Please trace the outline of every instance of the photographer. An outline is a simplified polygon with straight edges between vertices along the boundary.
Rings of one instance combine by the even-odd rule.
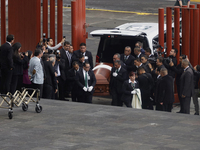
[[[174,66],[178,65],[177,64],[176,53],[177,55],[178,50],[176,49],[172,49],[170,52],[169,57],[163,60],[165,61],[163,62],[165,67],[168,69],[168,75],[174,78],[175,78],[175,74],[176,74],[172,67],[170,66],[170,62],[173,62]]]
[[[57,48],[61,47],[65,40],[65,38],[63,38],[61,42],[55,46],[53,48],[53,43],[54,45],[53,40],[52,38],[48,38],[47,41],[47,47],[49,51],[49,53],[53,53],[53,51],[59,49]]]

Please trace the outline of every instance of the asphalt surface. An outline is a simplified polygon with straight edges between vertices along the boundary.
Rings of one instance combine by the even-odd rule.
[[[28,111],[24,112],[21,108],[14,107],[13,118],[12,120],[8,119],[7,113],[7,109],[0,109],[0,150],[28,150],[34,150],[199,150],[200,145],[199,140],[200,123],[199,116],[171,113],[156,111],[132,109],[131,108],[79,103],[44,99],[41,99],[40,104],[43,108],[42,113],[35,113],[35,103],[29,103]]]

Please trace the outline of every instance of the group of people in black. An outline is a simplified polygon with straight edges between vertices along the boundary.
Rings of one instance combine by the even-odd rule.
[[[32,88],[36,88],[40,90],[40,97],[44,98],[65,100],[68,101],[66,98],[70,96],[69,94],[71,93],[72,101],[83,102],[88,103],[92,103],[92,96],[94,91],[94,87],[96,83],[96,79],[94,74],[92,70],[93,66],[93,60],[91,52],[87,51],[85,42],[80,44],[80,49],[76,51],[73,51],[73,46],[68,42],[63,39],[60,43],[53,47],[53,39],[51,38],[46,39],[46,41],[41,40],[36,47],[34,54],[31,50],[24,53],[21,52],[22,45],[18,42],[14,44],[14,35],[8,35],[5,43],[0,47],[1,81],[1,85],[0,92],[4,94],[8,92],[14,94],[16,90],[21,90],[22,87]],[[61,46],[63,47],[59,50],[56,50]]]
[[[198,87],[198,83],[200,75],[200,66],[198,65],[194,67],[190,64],[189,60],[186,55],[181,55],[179,59],[179,65],[177,62],[176,55],[178,51],[176,49],[172,49],[169,54],[169,57],[165,58],[157,53],[153,54],[152,53],[150,48],[145,49],[145,50],[139,47],[140,42],[136,42],[134,50],[132,53],[131,47],[127,46],[124,50],[124,54],[120,54],[116,53],[113,57],[113,67],[111,71],[110,86],[110,92],[112,96],[112,105],[117,106],[123,106],[123,102],[127,107],[133,107],[131,106],[133,95],[137,93],[133,90],[138,87],[141,91],[142,109],[148,109],[153,110],[155,104],[155,109],[159,111],[166,111],[171,112],[175,98],[174,97],[174,92],[177,86],[178,97],[180,102],[180,111],[176,113],[183,113],[190,114],[190,106],[191,98],[192,96],[195,107],[195,115],[199,115],[199,111],[198,96],[199,92]]]

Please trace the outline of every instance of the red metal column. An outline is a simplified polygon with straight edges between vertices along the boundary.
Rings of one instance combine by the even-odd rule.
[[[55,0],[50,0],[50,36],[54,41],[54,45],[55,43]]]
[[[1,45],[5,43],[6,41],[6,11],[5,0],[1,0]]]
[[[78,11],[77,6],[77,1],[71,1],[71,13],[72,13],[71,17],[72,15],[71,20],[72,24],[71,26],[72,30],[71,28],[72,32],[72,36],[71,34],[72,38],[72,44],[74,48],[74,50],[78,50],[79,47],[77,43],[78,36],[77,34],[78,32],[77,21],[78,23],[77,18],[78,16],[77,15]]]
[[[159,46],[160,44],[163,48],[164,46],[164,8],[159,8],[159,21],[158,19],[159,23]]]
[[[167,56],[169,56],[169,54],[172,48],[172,9],[169,7],[166,8],[167,16]]]
[[[180,49],[180,20],[179,22],[180,16],[180,8],[178,7],[176,8],[174,8],[174,46],[178,51],[177,55],[176,56],[177,60],[177,64],[179,64]]]
[[[199,51],[198,57],[199,59],[198,60],[198,64],[200,64],[200,53]],[[200,4],[197,4],[197,7],[199,10],[200,13]],[[199,37],[199,41],[198,39],[199,47],[200,49],[200,35]],[[200,14],[199,16],[199,26],[200,24]],[[200,28],[199,30],[199,36],[200,34]]]
[[[194,26],[193,21],[193,9],[190,9],[190,38],[191,36],[190,41],[190,60],[191,64],[194,64],[194,55],[192,55],[194,49],[193,40],[193,36],[194,32],[193,27]],[[190,5],[190,8],[195,8],[195,5]]]
[[[190,60],[190,20],[189,22],[190,18],[190,10],[185,8],[183,9],[182,10],[182,18],[183,22],[182,23],[182,54],[184,54],[188,56]]]
[[[194,19],[194,25],[193,30],[194,28],[193,32],[194,30],[193,37],[193,44],[192,42],[193,46],[193,49],[191,51],[191,55],[192,55],[194,60],[193,61],[192,65],[195,66],[198,64],[198,60],[199,58],[198,56],[199,52],[198,54],[199,46],[199,42],[198,44],[199,40],[199,9],[195,9],[194,11],[193,9]]]
[[[48,38],[48,0],[43,0],[43,33],[46,33],[46,38]]]
[[[83,30],[82,34],[83,38],[82,37],[82,42],[86,43],[86,37],[87,39],[86,30],[86,11],[85,7],[86,3],[85,5],[85,0],[82,0],[82,24]]]
[[[63,37],[63,23],[62,25],[63,21],[63,0],[57,0],[57,43],[61,41]]]
[[[36,23],[36,30],[37,28],[36,37],[36,44],[35,42],[36,46],[39,41],[40,41],[41,35],[41,0],[36,0],[35,4],[36,6],[35,5],[36,9],[36,13],[34,14],[36,14],[36,18],[38,19]]]

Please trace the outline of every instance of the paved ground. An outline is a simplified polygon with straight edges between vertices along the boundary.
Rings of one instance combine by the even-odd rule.
[[[40,103],[43,107],[43,111],[39,114],[34,111],[35,105],[31,103],[27,112],[23,112],[21,108],[14,108],[14,116],[12,120],[9,120],[7,116],[7,110],[3,109],[0,109],[0,150],[8,150],[12,149],[17,150],[66,150],[143,150],[199,150],[200,145],[199,140],[200,123],[199,116],[162,112],[143,110],[139,110],[123,107],[124,108],[92,104],[85,104],[52,100],[48,100],[42,99]]]

